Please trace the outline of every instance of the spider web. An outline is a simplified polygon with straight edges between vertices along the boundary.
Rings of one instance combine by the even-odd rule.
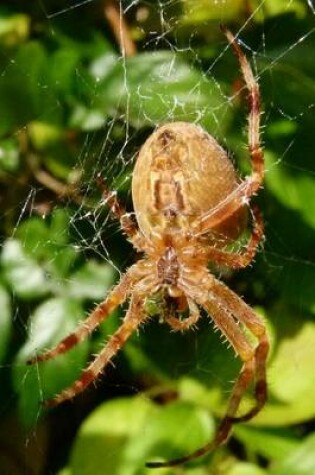
[[[55,77],[37,76],[37,88],[45,106],[32,117],[32,142],[25,154],[40,154],[39,167],[34,156],[27,172],[21,172],[21,179],[31,176],[26,185],[18,187],[18,199],[10,199],[2,215],[9,233],[3,233],[3,263],[5,288],[10,290],[16,338],[1,367],[7,379],[14,378],[3,400],[1,411],[5,418],[20,397],[22,413],[32,406],[28,399],[30,385],[36,386],[39,400],[47,397],[46,383],[50,378],[38,368],[26,370],[21,360],[10,358],[12,353],[21,358],[48,338],[44,333],[39,341],[29,319],[45,301],[57,297],[73,298],[76,304],[72,307],[68,300],[57,315],[62,327],[58,329],[47,312],[47,330],[57,340],[72,329],[109,290],[118,277],[137,257],[109,213],[96,184],[96,176],[103,175],[130,211],[132,207],[130,190],[133,165],[140,146],[158,124],[180,120],[201,124],[222,144],[243,176],[248,172],[246,124],[247,106],[237,62],[218,27],[220,23],[236,22],[233,31],[252,66],[261,88],[263,100],[262,137],[266,153],[266,185],[257,200],[265,214],[266,240],[253,267],[235,274],[222,270],[221,277],[250,304],[261,309],[270,322],[271,332],[276,342],[282,324],[284,336],[302,334],[315,308],[310,282],[315,272],[311,243],[314,239],[314,171],[311,138],[300,130],[310,131],[314,109],[312,52],[315,47],[315,7],[311,0],[255,1],[249,2],[213,1],[210,15],[207,9],[208,2],[170,0],[166,1],[118,1],[118,24],[108,19],[105,2],[93,0],[56,2],[39,0],[30,9],[37,23],[45,26],[47,50],[56,40],[63,42],[63,55],[54,59]],[[88,401],[87,412],[96,406],[105,391],[111,396],[139,394],[147,400],[145,375],[150,372],[170,390],[165,381],[183,378],[185,383],[195,378],[209,389],[212,402],[216,401],[218,389],[227,397],[239,367],[226,344],[219,350],[220,335],[207,336],[213,329],[203,320],[198,331],[186,335],[172,335],[155,321],[142,329],[132,340],[125,352],[97,385],[97,396]],[[40,146],[40,140],[53,141],[64,120],[48,122],[54,117],[62,115],[65,105],[57,94],[50,94],[63,78],[56,65],[73,62],[76,97],[68,100],[66,107],[77,101],[67,119],[68,135],[65,142],[68,148],[58,164],[58,151]],[[118,325],[122,314],[118,313],[98,331],[92,343],[86,343],[63,364],[74,363],[78,375],[88,353],[95,353]],[[72,35],[77,36],[73,25],[95,21],[95,15],[103,15],[98,18],[98,36],[93,38],[83,35],[81,39],[85,53],[76,62],[68,52],[73,48]],[[45,429],[41,418],[42,410],[32,408],[33,428],[21,444],[27,452],[32,444],[45,455]],[[17,74],[28,83],[32,75],[27,65],[8,50],[0,78],[0,86],[16,67]],[[299,360],[305,340],[301,337],[300,345],[292,346],[293,371],[288,373],[288,392],[301,368]],[[54,443],[58,459],[53,468],[31,468],[29,473],[52,473],[64,463],[68,455]],[[26,121],[7,137],[25,146]],[[72,420],[72,428],[67,435],[70,440],[86,413]],[[61,365],[60,390],[72,376]],[[130,53],[128,44],[120,45],[126,35],[137,48],[139,55]],[[40,310],[39,322],[44,322],[43,314],[54,308],[49,303]],[[275,372],[270,375],[272,387],[278,388]],[[9,176],[19,183],[18,172],[9,170]],[[36,276],[45,289],[35,292]],[[63,313],[73,310],[66,325]],[[24,275],[17,263],[23,261]],[[20,283],[19,270],[24,280]],[[280,414],[281,424],[286,422]]]

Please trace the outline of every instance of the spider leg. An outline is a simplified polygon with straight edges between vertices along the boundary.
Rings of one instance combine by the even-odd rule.
[[[120,305],[125,301],[130,290],[131,285],[141,277],[141,260],[135,266],[131,267],[129,271],[122,277],[120,281],[112,290],[106,299],[95,308],[87,319],[84,320],[77,329],[77,330],[66,337],[58,344],[53,348],[31,358],[27,362],[27,364],[33,364],[51,359],[60,354],[68,351],[77,344],[84,339],[106,318]],[[137,271],[139,272],[139,276],[137,276]]]
[[[148,316],[144,314],[143,305],[144,307],[144,300],[142,296],[136,295],[131,300],[130,305],[123,322],[117,331],[112,335],[107,343],[100,353],[95,358],[89,366],[84,370],[79,379],[52,399],[44,402],[45,407],[52,407],[72,398],[85,389],[88,385],[92,383],[116,354],[123,346],[130,336],[144,320]]]
[[[248,97],[250,109],[248,123],[248,140],[250,159],[252,170],[252,174],[236,187],[234,191],[224,200],[213,209],[207,212],[193,223],[194,230],[197,235],[201,235],[205,233],[210,229],[217,226],[234,213],[247,204],[251,196],[255,194],[261,186],[264,175],[264,158],[262,149],[260,145],[260,93],[258,84],[255,79],[250,65],[232,33],[224,27],[221,27],[233,48],[238,58],[246,87],[248,91]]]
[[[259,188],[261,183],[256,181],[255,176],[251,175],[241,183],[223,200],[216,206],[196,220],[192,223],[192,229],[195,236],[200,236],[208,232],[210,229],[218,226],[245,205],[247,205],[250,198]]]
[[[123,205],[119,201],[116,193],[108,188],[106,183],[104,179],[98,174],[96,181],[98,186],[102,192],[102,197],[109,207],[114,216],[119,220],[122,229],[129,238],[133,238],[138,232],[138,227],[132,219],[130,213],[128,213]]]
[[[264,229],[262,217],[259,209],[256,205],[252,205],[251,209],[253,218],[253,228],[252,233],[245,249],[245,250],[239,253],[228,252],[217,248],[211,247],[206,249],[205,251],[209,260],[212,260],[218,264],[222,264],[234,268],[242,268],[248,266],[253,259],[256,253],[258,246],[260,242],[263,237]]]
[[[256,350],[251,345],[242,331],[234,319],[231,311],[240,312],[239,301],[236,304],[233,297],[231,305],[227,305],[224,298],[222,302],[216,295],[217,291],[220,295],[221,288],[216,285],[217,281],[213,283],[212,279],[208,282],[208,286],[213,292],[211,298],[202,298],[195,296],[190,292],[191,298],[195,297],[195,301],[206,309],[216,327],[220,329],[232,346],[243,362],[243,366],[239,375],[235,383],[228,403],[228,407],[225,415],[217,428],[215,438],[194,452],[186,456],[165,462],[148,462],[145,466],[152,468],[171,467],[185,463],[202,456],[220,446],[226,441],[230,434],[234,423],[248,419],[257,413],[265,399],[265,395],[261,398],[254,410],[249,411],[245,416],[237,418],[236,414],[243,396],[255,376],[261,378],[259,385],[256,385],[256,396],[263,394],[261,385],[261,381],[265,381],[264,374],[264,364],[262,356],[268,351],[268,346],[265,345],[264,330],[264,326],[255,314],[254,318],[248,312],[251,309],[244,303],[248,310],[246,315],[242,321],[247,324],[248,328],[260,337],[261,341]],[[259,363],[256,369],[257,358]]]
[[[226,27],[222,26],[221,28],[229,41],[239,62],[245,84],[248,91],[249,111],[248,138],[250,155],[253,172],[256,177],[256,181],[261,183],[264,173],[264,161],[263,152],[260,146],[260,118],[261,114],[260,107],[260,93],[258,84],[254,77],[251,67],[245,55],[236,40],[234,36]]]
[[[165,321],[169,324],[174,331],[185,331],[190,328],[194,326],[196,324],[200,317],[199,309],[192,299],[188,298],[187,297],[187,301],[190,313],[189,317],[188,317],[181,321],[176,317],[172,315],[168,316],[165,317]]]
[[[267,399],[266,368],[266,364],[269,348],[269,343],[265,325],[264,323],[248,305],[236,294],[219,280],[215,279],[212,286],[214,294],[220,298],[224,305],[233,315],[237,320],[247,327],[258,340],[258,344],[255,350],[255,396],[256,402],[255,406],[242,416],[233,418],[233,422],[243,422],[251,419],[262,409]]]

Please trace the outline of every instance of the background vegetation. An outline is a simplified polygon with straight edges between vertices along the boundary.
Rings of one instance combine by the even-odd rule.
[[[2,474],[123,475],[149,473],[143,463],[157,456],[173,458],[190,452],[211,438],[215,423],[224,410],[239,364],[204,318],[197,331],[181,335],[173,334],[156,319],[134,336],[94,388],[49,412],[42,409],[39,401],[51,397],[76,379],[87,362],[119,324],[122,313],[116,312],[91,339],[60,358],[34,367],[26,367],[25,360],[36,351],[54,344],[72,329],[105,294],[135,255],[102,203],[94,178],[101,172],[131,210],[130,179],[135,153],[156,125],[173,120],[198,121],[228,149],[239,169],[246,173],[248,157],[246,146],[246,104],[240,91],[240,74],[237,62],[218,27],[223,22],[238,35],[260,81],[263,99],[263,135],[267,167],[265,186],[257,198],[266,222],[266,239],[253,266],[239,273],[223,273],[224,280],[266,319],[272,340],[269,370],[270,397],[266,409],[252,422],[236,427],[229,443],[215,452],[184,467],[161,470],[155,473],[201,475],[313,475],[315,471],[315,370],[314,232],[315,224],[314,126],[315,76],[315,16],[310,0],[231,0],[212,2],[200,0],[123,2],[93,1],[88,2],[11,0],[0,4],[0,222],[1,238],[0,277],[0,470]],[[119,8],[127,13],[119,19]]]

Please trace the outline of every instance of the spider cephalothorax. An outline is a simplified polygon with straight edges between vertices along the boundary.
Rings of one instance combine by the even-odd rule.
[[[129,268],[106,298],[75,331],[55,347],[32,359],[30,363],[47,360],[67,351],[87,336],[118,306],[128,299],[129,306],[122,324],[77,381],[45,405],[52,406],[71,398],[80,392],[97,377],[130,336],[149,317],[146,304],[151,297],[158,296],[163,303],[163,318],[173,330],[184,331],[196,324],[200,316],[200,310],[204,309],[217,327],[226,337],[243,363],[242,369],[233,387],[226,414],[220,423],[213,441],[191,454],[169,462],[151,462],[146,465],[153,468],[180,464],[202,455],[223,443],[229,436],[233,423],[248,420],[260,411],[267,398],[266,377],[266,360],[269,346],[264,323],[247,304],[209,271],[208,263],[236,268],[246,267],[252,260],[263,234],[263,225],[258,209],[250,204],[250,198],[260,189],[264,172],[264,162],[259,140],[259,89],[247,60],[230,32],[226,30],[226,34],[238,57],[249,96],[250,109],[249,118],[249,151],[252,168],[252,174],[244,179],[238,177],[226,153],[211,136],[198,126],[182,122],[168,123],[159,128],[150,136],[141,149],[133,172],[132,193],[137,225],[118,201],[115,194],[110,192],[100,178],[99,183],[103,188],[103,195],[113,212],[119,219],[124,232],[137,250],[142,253],[142,258]],[[246,225],[248,214],[252,221],[252,233],[245,248],[237,252],[228,251],[226,246],[237,238]],[[238,417],[237,413],[243,394],[254,381],[256,405],[245,414]],[[244,327],[252,333],[258,342],[255,346],[248,338]],[[184,310],[186,315],[180,318]]]

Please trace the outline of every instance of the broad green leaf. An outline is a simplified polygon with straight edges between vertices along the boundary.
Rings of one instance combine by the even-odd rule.
[[[266,18],[283,14],[284,13],[295,13],[298,17],[302,18],[306,16],[307,12],[307,5],[302,2],[298,0],[293,0],[287,3],[282,0],[268,0],[264,1],[263,8],[258,8],[261,4],[260,0],[251,0],[250,4],[252,5],[253,10],[255,14],[254,19],[262,21],[266,20]]]
[[[266,154],[266,164],[268,171],[266,175],[266,182],[267,186],[271,191],[283,205],[299,212],[305,222],[315,229],[315,204],[313,198],[315,194],[315,178],[307,169],[303,170],[298,170],[283,161],[279,163],[278,158],[273,153],[268,151]]]
[[[0,134],[10,132],[10,130],[25,126],[28,122],[35,119],[40,120],[49,119],[55,123],[59,118],[60,110],[53,86],[49,77],[49,63],[44,49],[42,45],[36,42],[29,42],[19,48],[15,56],[6,63],[1,65],[4,72],[1,77],[0,86],[0,98],[2,117],[6,118],[0,122]]]
[[[11,139],[2,140],[0,143],[0,174],[3,172],[12,172],[16,171],[19,165],[19,152],[18,143],[15,139]]]
[[[226,475],[267,475],[269,472],[257,466],[252,463],[242,462],[238,462],[229,470],[226,473]]]
[[[144,398],[139,397],[131,399],[118,399],[105,403],[95,410],[85,421],[80,430],[73,449],[70,465],[74,473],[78,475],[88,475],[92,473],[96,475],[107,473],[114,475],[139,473],[136,471],[144,466],[148,446],[148,438],[144,437],[146,424],[154,414],[156,410],[153,404]]]
[[[224,23],[232,20],[236,18],[244,7],[244,0],[227,0],[224,2],[212,2],[210,3],[206,0],[182,0],[183,14],[181,21],[184,24],[201,25],[210,20],[216,20]]]
[[[314,370],[315,360],[315,323],[311,320],[303,320],[299,314],[286,306],[280,306],[271,311],[269,317],[273,323],[277,337],[277,343],[273,354],[268,363],[269,400],[262,412],[255,417],[252,424],[266,425],[274,427],[303,422],[315,416],[315,374]]]
[[[295,437],[286,429],[269,429],[252,427],[244,424],[242,425],[236,425],[234,428],[233,433],[236,438],[241,441],[246,448],[252,452],[260,455],[271,461],[285,460],[300,444],[300,440]]]
[[[200,467],[192,468],[186,467],[182,470],[185,470],[185,475],[209,475],[209,469],[206,467]],[[164,472],[165,474],[165,469]]]
[[[190,403],[181,401],[175,401],[175,402],[162,407],[159,413],[156,413],[146,428],[146,436],[148,441],[154,442],[153,446],[150,450],[150,459],[168,460],[182,456],[193,452],[211,440],[215,431],[215,426],[214,421],[209,414],[207,410],[197,407]]]
[[[180,5],[181,9],[178,8],[177,15],[174,16],[174,6],[171,2],[170,7],[166,4],[164,9],[167,20],[171,23],[176,19],[179,27],[187,25],[190,25],[202,32],[204,28],[209,28],[210,21],[226,24],[228,22],[239,22],[246,8],[251,9],[253,19],[257,21],[262,21],[269,17],[280,15],[284,9],[286,13],[293,12],[303,19],[307,12],[307,6],[302,3],[298,0],[293,0],[284,4],[283,0],[266,0],[263,4],[263,8],[261,8],[261,0],[252,0],[248,3],[244,0],[225,0],[224,2],[216,1],[210,2],[206,0],[181,0]]]
[[[83,369],[87,358],[88,340],[77,345],[71,350],[51,360],[31,366],[24,365],[27,359],[44,350],[53,347],[64,337],[73,331],[83,316],[83,310],[78,303],[69,299],[55,298],[47,300],[42,304],[38,306],[34,313],[30,318],[30,324],[28,338],[18,353],[13,373],[13,380],[15,388],[19,395],[19,405],[23,420],[28,424],[33,424],[40,411],[40,404],[42,400],[51,398],[74,381]]]
[[[33,146],[39,151],[43,151],[48,148],[52,144],[54,144],[59,141],[62,137],[63,132],[61,128],[55,125],[43,122],[37,121],[33,121],[29,124],[28,129],[29,135]]]
[[[75,298],[79,299],[102,300],[106,298],[108,291],[116,279],[116,272],[110,264],[106,263],[99,263],[93,260],[89,260],[86,264],[81,267],[78,271],[72,274],[68,284],[68,293]]]
[[[73,109],[73,112],[69,120],[69,126],[71,127],[78,128],[86,132],[94,130],[99,129],[104,125],[104,113],[98,110],[94,110],[87,106],[79,104]]]
[[[47,300],[40,305],[30,317],[30,323],[28,339],[19,352],[19,360],[26,360],[35,354],[56,344],[65,336],[71,332],[75,328],[77,324],[84,316],[82,308],[79,304],[71,299],[53,298]]]
[[[20,297],[26,299],[34,299],[45,295],[50,291],[50,286],[47,280],[44,269],[38,265],[36,261],[27,255],[22,246],[21,242],[12,238],[4,243],[1,260],[5,278],[10,285],[14,293]]]
[[[103,80],[110,75],[116,64],[119,59],[119,56],[113,52],[107,52],[94,60],[89,67],[89,71],[96,81]]]
[[[47,217],[41,218],[37,217],[33,217],[23,222],[19,227],[17,234],[23,244],[23,248],[29,256],[44,264],[45,269],[49,273],[51,278],[59,279],[68,275],[70,269],[74,262],[77,258],[78,254],[74,247],[68,244],[69,238],[69,223],[70,217],[68,212],[65,209],[57,208]]]
[[[113,475],[142,474],[150,473],[150,470],[145,468],[145,462],[151,460],[155,457],[163,457],[168,458],[188,453],[206,442],[211,437],[213,430],[213,423],[206,412],[186,403],[176,402],[160,408],[141,396],[132,398],[126,399],[117,399],[103,404],[87,418],[81,428],[76,441],[71,458],[71,469],[78,475],[100,475],[106,473]],[[173,470],[167,469],[163,473],[171,474]]]
[[[229,115],[229,106],[218,89],[215,81],[201,73],[187,62],[180,56],[168,51],[159,51],[152,53],[142,53],[126,60],[119,60],[106,80],[100,80],[97,86],[95,104],[103,110],[107,110],[112,115],[121,110],[127,110],[129,122],[136,126],[149,126],[169,121],[181,120],[191,122],[197,121],[205,126],[214,134],[222,133],[225,123]]]
[[[270,475],[314,475],[315,471],[315,434],[311,434],[311,435],[303,440],[298,448],[291,453],[287,458],[280,463],[274,466],[270,471]]]
[[[65,102],[70,103],[73,101],[75,93],[75,85],[77,70],[82,52],[79,48],[70,46],[57,49],[50,58],[51,72],[51,79],[57,90],[61,95]]]

